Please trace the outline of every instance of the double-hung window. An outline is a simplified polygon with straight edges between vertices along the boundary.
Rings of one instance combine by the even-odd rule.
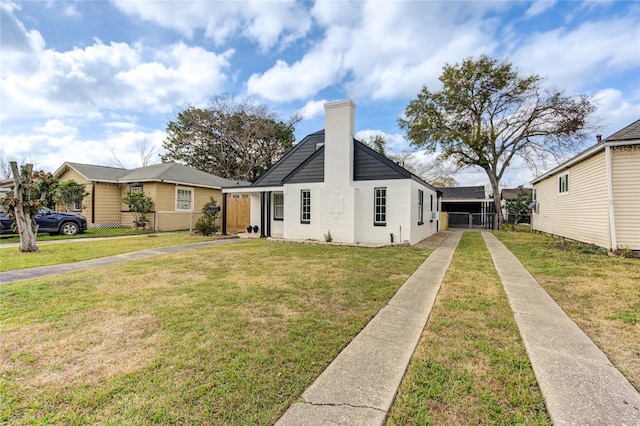
[[[424,193],[422,190],[418,190],[418,225],[422,225],[424,222]]]
[[[386,226],[386,188],[374,188],[374,226]]]
[[[278,220],[279,221],[283,220],[284,216],[284,194],[280,193],[275,193],[273,196],[273,201],[274,205],[273,210],[273,214],[274,220]]]
[[[558,179],[558,191],[560,194],[569,192],[569,186],[568,173],[564,174],[560,175]]]
[[[176,210],[189,211],[193,211],[193,189],[189,188],[176,187]]]
[[[306,224],[310,223],[311,217],[311,207],[310,190],[301,190],[301,223]]]

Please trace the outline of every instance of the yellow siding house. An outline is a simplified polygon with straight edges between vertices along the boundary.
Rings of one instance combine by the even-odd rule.
[[[203,207],[212,197],[220,206],[222,201],[221,188],[248,185],[247,182],[230,180],[206,173],[193,168],[175,163],[165,163],[128,170],[121,168],[66,162],[54,173],[60,181],[73,180],[84,185],[88,194],[82,206],[78,206],[78,212],[86,217],[89,227],[128,227],[132,225],[133,219],[125,204],[121,202],[127,191],[142,191],[154,200],[153,210],[149,216],[149,227],[158,231],[166,231],[192,229],[200,216]]]
[[[538,231],[600,246],[612,251],[625,249],[640,250],[640,119],[569,160],[532,181],[533,185],[533,202],[532,229]]]

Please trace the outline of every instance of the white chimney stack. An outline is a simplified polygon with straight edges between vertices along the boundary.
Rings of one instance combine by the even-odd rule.
[[[354,139],[355,113],[356,104],[351,100],[343,100],[324,104],[325,112],[325,182],[332,186],[350,186],[353,180]]]

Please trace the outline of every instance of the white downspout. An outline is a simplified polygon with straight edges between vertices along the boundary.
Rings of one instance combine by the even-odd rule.
[[[613,197],[612,174],[612,161],[610,149],[610,145],[606,145],[605,148],[606,168],[607,176],[608,203],[609,213],[609,220],[610,236],[611,250],[617,250],[617,246],[615,225],[614,206]]]

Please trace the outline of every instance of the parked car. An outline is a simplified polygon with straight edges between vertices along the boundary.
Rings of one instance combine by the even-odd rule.
[[[69,235],[74,235],[87,230],[87,222],[85,217],[77,214],[57,212],[44,206],[35,217],[36,222],[39,226],[38,231],[40,233],[60,234]],[[4,209],[0,208],[0,218],[1,226],[0,233],[14,233],[12,227],[13,221],[6,216]]]

